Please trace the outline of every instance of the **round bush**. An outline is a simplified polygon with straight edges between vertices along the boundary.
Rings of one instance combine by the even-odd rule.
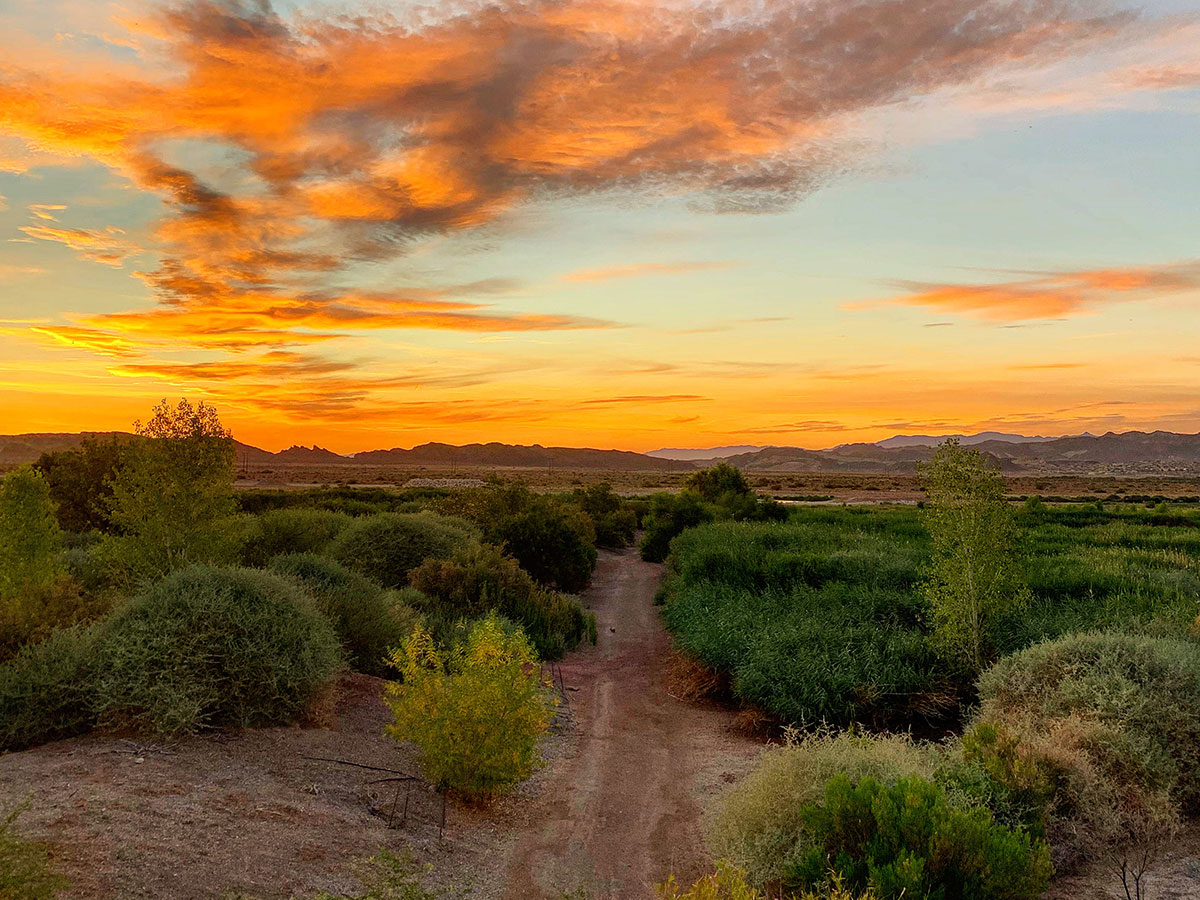
[[[447,559],[456,551],[474,542],[477,536],[472,526],[461,520],[428,513],[407,514],[382,513],[356,519],[342,531],[329,547],[328,554],[342,564],[389,587],[402,587],[408,584],[408,573],[428,559]]]
[[[709,842],[716,854],[746,870],[754,884],[779,882],[788,866],[800,860],[815,844],[802,814],[805,806],[823,799],[828,781],[842,773],[854,780],[871,777],[887,783],[913,775],[932,777],[941,760],[937,748],[918,744],[905,735],[873,736],[848,732],[818,732],[768,749],[752,772],[728,794],[709,831]]]
[[[342,654],[336,632],[297,581],[272,573],[246,569],[194,566],[171,574],[130,601],[103,623],[98,644],[96,695],[97,710],[101,723],[163,735],[179,734],[208,726],[243,727],[294,722],[342,665]]]
[[[1112,845],[1168,832],[1176,826],[1181,813],[1200,804],[1200,645],[1191,640],[1109,632],[1072,634],[1028,648],[995,664],[978,680],[981,705],[977,720],[1014,736],[1027,763],[1038,767],[1055,790],[1050,805],[1048,834],[1065,862],[1075,854],[1096,856]]]
[[[402,645],[420,620],[414,608],[425,600],[415,589],[387,589],[333,560],[314,554],[294,554],[277,557],[270,567],[273,571],[302,581],[322,612],[330,619],[347,653],[351,667],[364,673],[382,676],[389,673],[388,651]]]
[[[253,566],[263,566],[280,554],[322,552],[354,518],[345,513],[313,508],[285,508],[267,511],[251,520],[243,552],[244,563]]]

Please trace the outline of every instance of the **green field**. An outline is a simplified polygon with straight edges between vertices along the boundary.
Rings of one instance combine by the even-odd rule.
[[[970,699],[972,679],[964,678],[936,654],[930,638],[927,604],[919,587],[930,541],[916,508],[796,508],[786,523],[717,523],[689,530],[674,541],[665,591],[665,618],[679,645],[712,668],[729,674],[737,700],[759,707],[788,723],[922,724],[958,718],[961,701]],[[1155,633],[1182,633],[1200,612],[1200,511],[1194,507],[1101,509],[1093,506],[1022,509],[1018,515],[1020,567],[1033,596],[1029,604],[993,622],[988,635],[997,657],[1039,641],[1075,631],[1111,627]]]

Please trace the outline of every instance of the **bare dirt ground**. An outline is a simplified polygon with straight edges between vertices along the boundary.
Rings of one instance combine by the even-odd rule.
[[[664,679],[669,643],[652,600],[662,568],[644,563],[632,552],[602,555],[593,586],[583,597],[599,617],[599,646],[574,653],[561,665],[568,699],[543,746],[548,764],[514,794],[486,810],[449,804],[443,837],[440,798],[426,788],[413,791],[402,827],[403,791],[389,829],[395,786],[369,783],[389,774],[305,758],[334,757],[370,766],[415,772],[413,752],[381,734],[390,714],[380,699],[382,681],[364,676],[348,676],[328,727],[279,728],[201,735],[167,747],[97,734],[0,757],[0,811],[31,797],[34,807],[19,820],[22,833],[51,842],[54,865],[72,880],[63,900],[204,900],[241,894],[258,898],[307,897],[321,890],[357,894],[359,864],[382,848],[411,852],[419,862],[432,864],[434,885],[456,896],[499,900],[584,890],[591,897],[648,897],[650,884],[673,872],[688,878],[706,864],[699,824],[704,807],[752,764],[759,745],[732,732],[729,711],[686,704],[667,695]]]
[[[631,550],[602,556],[588,600],[598,618],[599,643],[595,651],[574,656],[563,667],[566,684],[580,689],[570,693],[578,727],[578,748],[572,756],[560,759],[540,808],[541,826],[526,829],[509,859],[507,898],[557,897],[583,889],[592,897],[652,897],[652,886],[674,872],[684,882],[708,866],[701,833],[702,812],[721,791],[748,771],[762,746],[733,731],[730,711],[684,703],[667,694],[666,681],[670,644],[652,600],[663,567],[643,562]]]

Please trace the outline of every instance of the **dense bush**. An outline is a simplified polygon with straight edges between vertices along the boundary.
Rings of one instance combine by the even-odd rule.
[[[490,542],[504,547],[534,579],[545,585],[569,592],[578,592],[588,585],[597,560],[595,529],[589,517],[573,505],[553,502],[548,499],[540,498],[526,508],[501,517],[484,525],[485,538]]]
[[[347,653],[349,665],[356,670],[375,675],[386,675],[388,668],[388,654],[391,649],[402,645],[418,623],[419,617],[410,602],[423,603],[424,599],[413,589],[387,589],[332,560],[313,554],[293,554],[277,557],[270,567],[275,573],[300,579],[316,601],[318,607],[331,621]]]
[[[0,668],[0,751],[20,750],[38,744],[76,735],[90,729],[94,723],[94,682],[96,671],[97,626],[79,626],[55,631],[43,642],[27,645],[11,660]]]
[[[412,585],[427,598],[421,607],[434,634],[444,641],[451,641],[457,622],[495,612],[520,625],[542,659],[556,659],[585,639],[595,640],[595,618],[582,609],[576,600],[537,584],[525,570],[495,547],[488,545],[473,545],[457,552],[450,561],[430,560],[411,573]]]
[[[684,482],[684,489],[694,492],[708,502],[716,502],[729,495],[751,495],[753,492],[740,469],[723,462],[692,474]]]
[[[284,508],[265,512],[251,519],[248,526],[243,549],[243,563],[257,568],[266,565],[277,556],[286,554],[323,553],[345,528],[354,521],[347,513],[308,508]]]
[[[937,749],[915,743],[904,735],[874,737],[847,732],[822,732],[801,738],[791,737],[785,744],[767,749],[753,771],[728,793],[709,829],[709,842],[716,854],[745,869],[756,885],[780,882],[788,867],[802,860],[815,843],[802,814],[803,808],[824,798],[826,784],[836,775],[843,772],[856,781],[869,776],[885,783],[915,775],[931,778],[942,762]]]
[[[617,550],[629,546],[633,541],[639,523],[636,508],[616,494],[608,483],[602,483],[583,488],[574,489],[571,497],[591,519],[594,525],[596,546]]]
[[[61,576],[48,583],[26,586],[0,606],[0,663],[11,659],[24,645],[47,639],[54,630],[95,619],[107,612],[110,606],[108,598],[83,592],[78,582],[68,576]]]
[[[96,709],[101,722],[167,736],[210,726],[242,727],[295,721],[342,665],[341,649],[335,631],[303,589],[292,579],[261,571],[197,566],[175,572],[140,594],[102,623],[96,651]]]
[[[439,506],[443,511],[464,517],[478,525],[486,542],[502,547],[542,584],[571,592],[578,591],[587,585],[596,562],[596,532],[592,519],[574,498],[538,494],[520,482],[498,480],[484,488],[454,492],[441,500]]]
[[[42,454],[34,465],[46,478],[52,498],[57,505],[57,515],[60,526],[69,532],[106,531],[111,527],[109,519],[113,494],[113,483],[125,464],[128,442],[115,437],[105,440],[85,438],[78,447],[56,452]]]
[[[62,548],[62,535],[55,516],[55,509],[47,483],[41,474],[30,466],[21,466],[0,480],[0,603],[15,596],[23,589],[48,585],[62,572],[58,556]]]
[[[27,840],[16,833],[15,824],[20,814],[29,809],[29,800],[0,817],[0,897],[4,900],[51,900],[69,885],[66,879],[51,870],[46,846],[41,843]]]
[[[474,623],[465,639],[448,650],[440,649],[430,633],[419,627],[401,649],[392,654],[403,681],[388,685],[387,699],[395,720],[385,731],[398,740],[411,741],[419,748],[422,773],[433,784],[471,798],[491,798],[530,776],[539,761],[538,742],[547,727],[555,701],[541,680],[534,651],[519,629],[508,629],[494,614]]]
[[[992,728],[977,755],[995,768],[997,778],[1020,790],[1042,789],[1049,794],[1047,833],[1058,854],[1068,862],[1078,855],[1097,855],[1118,844],[1155,839],[1174,830],[1183,811],[1196,809],[1200,801],[1200,644],[1187,639],[1095,632],[1068,636],[1034,646],[996,663],[978,681],[981,704],[977,722]],[[1016,740],[1008,752],[1020,765],[997,766],[997,736]]]
[[[406,514],[396,513],[381,513],[356,519],[345,526],[328,547],[328,555],[350,568],[372,578],[388,587],[403,587],[409,583],[409,572],[428,559],[447,559],[455,552],[473,543],[478,535],[470,525],[459,519],[427,513]]]
[[[731,673],[735,695],[790,722],[845,722],[857,719],[884,720],[917,712],[934,715],[954,700],[924,626],[924,604],[914,590],[919,559],[914,549],[893,537],[853,531],[843,533],[815,526],[723,523],[693,529],[676,539],[666,590],[665,619],[679,646],[717,671]]]
[[[1025,833],[995,823],[987,809],[957,809],[948,804],[941,788],[916,775],[886,784],[870,776],[856,781],[842,772],[829,781],[822,803],[808,804],[801,815],[816,844],[801,859],[789,864],[784,874],[784,884],[812,887],[825,883],[831,870],[841,876],[852,889],[870,888],[883,900],[899,900],[904,897],[938,897],[944,900],[1031,900],[1044,894],[1052,871],[1048,847]]]
[[[641,557],[646,561],[661,562],[666,559],[673,539],[687,529],[712,521],[715,517],[714,510],[693,492],[686,491],[676,495],[662,493],[653,495],[649,501],[649,507],[643,519],[644,534],[640,546]]]

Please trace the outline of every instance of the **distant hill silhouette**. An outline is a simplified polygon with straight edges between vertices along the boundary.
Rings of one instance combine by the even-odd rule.
[[[957,434],[936,436],[926,435],[899,435],[874,443],[878,446],[890,449],[914,446],[935,447],[949,437],[957,437],[962,445],[969,446],[995,440],[1013,443],[1033,443],[1054,441],[1055,437],[1031,436],[993,432],[983,432],[970,435]]]
[[[1010,473],[1088,474],[1095,473],[1138,475],[1151,474],[1200,474],[1200,434],[1181,434],[1159,431],[1148,433],[1134,432],[1085,435],[1033,441],[987,439],[974,443],[975,447],[995,461],[1003,471]],[[916,463],[931,457],[934,447],[921,444],[903,444],[889,447],[876,443],[857,443],[820,451],[797,448],[775,447],[728,457],[724,460],[750,472],[839,472],[873,474],[910,474]]]
[[[528,446],[493,443],[458,446],[442,443],[426,443],[410,449],[371,450],[347,457],[317,446],[307,447],[295,445],[276,454],[235,440],[237,464],[291,464],[369,466],[406,466],[598,469],[617,471],[668,471],[689,470],[694,467],[690,463],[652,457],[631,451],[582,448]],[[63,450],[77,446],[87,437],[105,439],[114,436],[132,440],[135,436],[126,432],[85,432],[81,433],[37,433],[0,436],[0,465],[15,465],[35,461],[42,453]]]
[[[821,473],[912,474],[916,463],[932,456],[933,446],[908,442],[913,439],[903,435],[898,446],[891,442],[848,444],[825,450],[784,447],[768,447],[695,460],[664,458],[629,451],[494,443],[455,445],[433,442],[406,449],[372,450],[346,456],[315,446],[294,446],[276,453],[237,442],[238,464],[314,465],[593,469],[617,471],[687,471],[722,459],[750,472],[812,472]],[[1200,475],[1200,434],[1137,431],[1045,439],[981,437],[974,445],[1008,473],[1148,475]],[[35,460],[42,453],[76,446],[86,437],[134,437],[126,432],[88,432],[79,434],[47,433],[0,436],[0,465],[9,466]]]

